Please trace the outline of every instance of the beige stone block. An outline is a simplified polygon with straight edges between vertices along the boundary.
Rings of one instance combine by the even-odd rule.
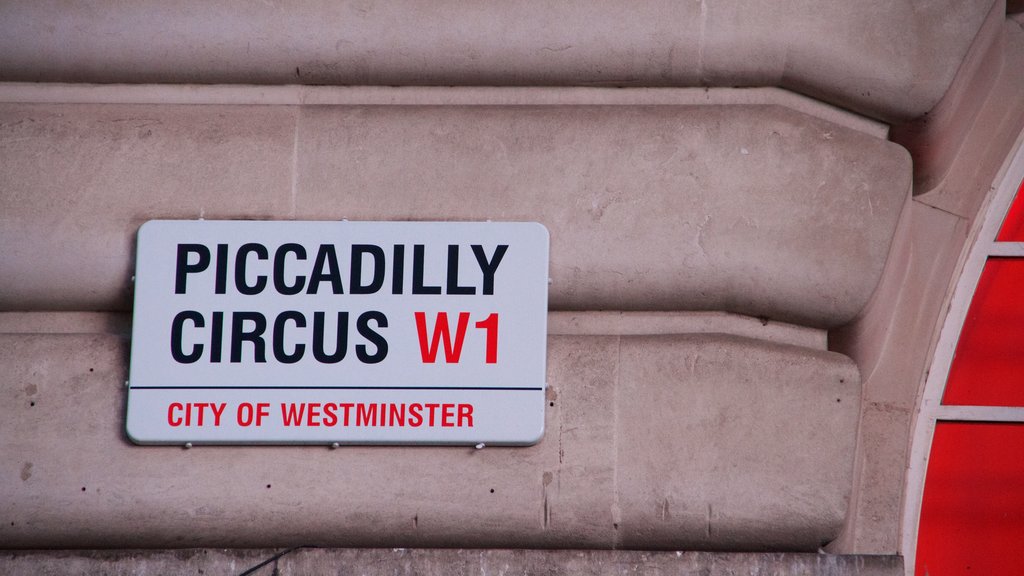
[[[851,360],[838,354],[731,337],[683,336],[654,336],[623,339],[617,396],[617,505],[621,512],[617,542],[625,548],[730,549],[814,549],[835,537],[842,525],[850,494],[860,393],[859,373]]]
[[[0,4],[0,80],[114,83],[202,83],[386,85],[577,86],[784,86],[866,114],[888,120],[917,117],[929,111],[944,94],[994,0],[854,3],[838,0],[776,2],[755,8],[738,0],[711,2],[660,0],[637,4],[620,0],[561,2],[542,0],[494,3],[476,1],[394,2],[313,0],[251,4],[234,0],[166,2],[147,0],[125,4],[107,0],[80,6],[51,0]]]
[[[858,362],[864,373],[864,399],[869,401],[895,405],[905,409],[913,409],[924,380],[924,371],[942,320],[942,307],[951,288],[951,279],[968,236],[968,225],[964,219],[914,200],[910,203],[898,246],[894,246],[891,263],[887,267],[884,279],[863,315],[855,322],[832,333],[829,338],[832,349],[848,355]]]
[[[611,548],[614,544],[613,515],[616,466],[614,403],[619,357],[619,338],[614,336],[559,336],[549,338],[548,364],[549,386],[547,393],[550,426],[546,430],[543,442],[557,445],[558,465],[543,473],[545,547],[578,548],[584,547]]]
[[[897,218],[910,189],[910,158],[903,149],[891,143],[783,108],[770,106],[545,107],[355,107],[303,107],[299,130],[296,214],[298,218],[346,218],[356,220],[534,220],[545,224],[551,233],[551,307],[574,310],[722,310],[822,327],[847,323],[865,305],[881,274]]]
[[[705,20],[702,67],[704,81],[712,85],[753,85],[776,84],[885,120],[909,119],[928,113],[945,93],[991,7],[997,3],[992,0],[979,0],[965,3],[933,2],[921,6],[908,2],[873,2],[869,4],[845,2],[777,2],[758,11],[756,19],[751,17],[750,6],[742,2],[708,3]]]
[[[864,554],[893,554],[900,550],[900,523],[902,519],[903,501],[913,408],[878,402],[867,402],[863,408],[859,430],[855,488],[855,496],[851,502],[848,524],[841,537],[831,546],[837,550],[846,551],[856,550]]]
[[[610,483],[594,480],[611,477],[611,443],[599,440],[611,430],[580,421],[597,400],[587,397],[594,389],[608,395],[611,358],[584,340],[552,345],[551,400],[558,407],[547,410],[547,429],[552,431],[542,443],[526,448],[345,447],[332,451],[325,447],[143,447],[130,444],[124,436],[124,385],[127,349],[124,339],[102,335],[0,335],[0,362],[6,374],[0,387],[0,449],[6,456],[0,468],[0,542],[9,547],[60,546],[242,546],[251,541],[283,546],[299,542],[313,545],[496,546],[502,543],[541,546],[564,542],[586,547],[607,546],[611,529],[592,517],[610,509]],[[604,363],[570,359],[604,357]],[[562,358],[569,358],[569,371],[562,368]]]
[[[1009,62],[1005,62],[1005,43],[1004,32],[1007,8],[1004,2],[998,2],[993,5],[944,96],[926,115],[892,127],[891,139],[907,148],[914,158],[914,182],[915,194],[923,194],[934,189],[943,179],[960,150],[964,136],[976,119],[999,76],[1005,63],[1014,68],[1019,59],[1010,55]],[[1008,106],[1015,97],[1011,94],[1002,94],[997,98],[1007,100]],[[997,127],[987,127],[991,131]]]
[[[149,218],[468,219],[539,220],[552,231],[552,307],[573,310],[722,310],[822,327],[842,324],[858,312],[875,287],[909,180],[909,160],[899,147],[860,132],[778,106],[332,106],[303,108],[301,126],[295,127],[295,108],[279,106],[0,105],[0,177],[0,238],[8,248],[0,256],[0,303],[7,310],[127,310],[135,232]]]
[[[650,548],[711,547],[812,549],[832,536],[832,527],[844,514],[855,428],[845,406],[855,405],[856,371],[848,360],[827,352],[721,336],[557,336],[550,341],[545,437],[536,446],[516,448],[428,447],[205,447],[135,446],[123,435],[127,341],[113,335],[0,335],[0,454],[0,542],[3,547],[224,547],[314,545],[320,546]],[[704,539],[706,506],[713,505],[711,537]]]
[[[288,107],[43,105],[1,104],[0,117],[0,246],[0,309],[127,310],[137,226],[150,218],[263,218],[288,216],[291,208],[291,175],[295,111]]]
[[[948,150],[937,166],[929,166],[938,174],[922,183],[927,186],[914,191],[922,202],[971,220],[977,213],[1024,127],[1024,74],[1020,73],[1024,56],[1024,29],[1016,23],[1003,21],[998,31],[994,71],[983,70],[996,78],[974,78],[967,75],[962,81],[969,86],[958,88],[957,93],[968,92],[972,97],[965,97],[962,105],[954,100],[940,111],[953,116],[953,120],[942,124],[949,127],[945,132],[925,133],[917,145],[924,149]],[[980,109],[974,111],[971,106],[981,100]]]
[[[574,550],[374,548],[218,549],[175,550],[22,550],[0,556],[0,570],[7,576],[36,576],[43,574],[130,576],[141,574],[243,574],[248,570],[256,570],[255,574],[359,574],[363,576],[483,576],[490,574],[586,574],[593,576],[621,576],[625,574],[672,574],[676,576],[705,576],[714,575],[775,576],[782,574],[833,576],[897,576],[903,573],[902,556],[838,556],[807,553],[767,553],[665,552],[610,550]]]
[[[35,576],[54,573],[73,575],[135,576],[139,574],[241,574],[254,568],[257,574],[359,574],[363,576],[483,576],[490,574],[586,574],[593,576],[620,576],[624,574],[672,574],[676,576],[705,576],[714,575],[775,576],[782,574],[833,576],[897,576],[904,573],[901,556],[838,556],[807,553],[739,553],[602,550],[575,550],[372,548],[220,549],[178,550],[22,550],[0,556],[0,570],[7,576]]]
[[[827,349],[828,331],[722,312],[641,312],[597,311],[575,312],[554,311],[548,314],[548,333],[564,335],[623,335],[690,334],[727,334],[822,350]],[[4,315],[0,313],[0,332],[4,331]]]
[[[359,105],[422,106],[428,105],[513,106],[573,105],[578,106],[612,105],[616,106],[701,105],[778,105],[883,138],[887,137],[890,128],[887,124],[788,90],[772,86],[739,88],[651,87],[628,88],[580,86],[448,86],[282,85],[276,86],[225,84],[97,84],[21,83],[0,83],[0,102],[24,102],[60,104],[252,105],[294,106],[307,105],[332,106]]]
[[[132,317],[129,313],[79,312],[0,312],[0,334],[57,334],[61,333],[82,334],[113,334],[130,337]]]
[[[862,316],[855,322],[830,334],[832,348],[853,358],[864,373],[863,401],[854,480],[854,497],[843,533],[829,548],[842,553],[889,554],[898,552],[902,511],[900,504],[904,488],[911,418],[927,375],[925,371],[943,319],[952,277],[968,235],[968,225],[964,219],[914,200],[907,209],[882,282]]]

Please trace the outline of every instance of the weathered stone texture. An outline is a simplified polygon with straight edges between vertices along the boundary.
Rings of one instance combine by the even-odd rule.
[[[829,352],[724,335],[552,336],[549,342],[549,383],[545,438],[535,446],[518,448],[384,447],[156,447],[132,446],[123,435],[127,345],[122,337],[96,334],[0,335],[0,455],[0,542],[3,547],[98,547],[281,546],[304,544],[325,546],[512,547],[813,550],[839,533],[849,498],[860,387],[856,368],[848,358]]]

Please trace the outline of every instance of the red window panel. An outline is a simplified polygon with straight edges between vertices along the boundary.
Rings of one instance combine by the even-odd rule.
[[[1008,258],[992,257],[986,262],[960,336],[943,399],[943,404],[952,405],[1002,406],[1024,406],[1024,258]]]
[[[992,576],[1024,574],[1024,423],[938,422],[936,426],[922,502],[915,572],[917,576],[940,576],[955,575]]]
[[[1022,181],[1012,205],[1003,223],[1003,225],[997,237],[997,241],[1004,242],[1024,242],[1024,181]]]

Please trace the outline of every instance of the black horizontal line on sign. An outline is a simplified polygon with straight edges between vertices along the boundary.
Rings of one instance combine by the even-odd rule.
[[[541,387],[522,388],[518,387],[421,387],[375,386],[129,386],[133,390],[466,390],[473,391],[477,390],[484,391],[543,391]]]

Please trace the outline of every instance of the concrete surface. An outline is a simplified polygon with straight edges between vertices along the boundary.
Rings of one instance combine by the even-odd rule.
[[[667,334],[726,334],[822,350],[827,350],[827,331],[722,312],[646,312],[590,311],[586,312],[551,312],[548,316],[548,333],[559,335],[644,335]],[[3,332],[3,313],[0,313],[0,332]]]
[[[111,334],[130,338],[132,321],[131,313],[75,312],[0,312],[0,334]]]
[[[1003,22],[998,39],[1002,49],[1002,58],[988,94],[977,94],[976,99],[985,98],[981,108],[960,130],[954,146],[957,152],[949,161],[949,166],[941,181],[932,188],[915,191],[921,201],[937,208],[970,220],[977,214],[989,192],[994,179],[1024,125],[1024,76],[1021,72],[1024,60],[1024,29],[1014,22]],[[961,81],[968,83],[978,80],[967,77]]]
[[[893,576],[903,574],[899,556],[836,556],[821,554],[743,554],[682,552],[580,551],[429,549],[324,549],[301,548],[293,550],[224,550],[210,549],[107,551],[20,551],[0,554],[0,570],[9,576],[47,576],[51,574],[119,576],[152,573],[244,574],[252,576],[326,574],[376,576],[447,575],[528,574],[542,576],[561,574],[619,575],[732,576]]]
[[[846,553],[883,554],[899,551],[902,502],[912,420],[920,388],[939,327],[954,270],[967,238],[968,224],[963,220],[914,200],[904,218],[902,240],[897,240],[886,276],[862,319],[830,335],[831,348],[849,355],[856,360],[864,375],[863,405],[860,425],[854,495],[846,530],[829,550]]]
[[[835,327],[850,321],[866,303],[880,277],[897,217],[910,188],[910,161],[903,148],[857,131],[778,106],[177,106],[0,104],[0,242],[12,248],[0,253],[0,307],[9,310],[127,310],[135,230],[149,218],[537,220],[552,232],[550,305],[557,310],[720,310],[817,327]]]
[[[614,548],[773,550],[814,550],[839,534],[850,494],[860,389],[857,366],[840,354],[726,335],[552,336],[549,341],[549,383],[545,438],[536,446],[521,448],[281,447],[142,447],[129,444],[123,435],[127,341],[109,334],[0,335],[0,547],[254,547],[298,545],[347,546]]]
[[[835,537],[820,538],[834,531],[834,521],[845,517],[848,493],[836,489],[849,483],[853,462],[842,462],[847,440],[838,438],[856,427],[856,409],[844,404],[859,401],[859,376],[856,366],[845,357],[801,348],[778,346],[751,346],[740,338],[722,337],[718,342],[700,343],[700,337],[622,337],[617,382],[616,486],[619,529],[617,545],[627,548],[677,548],[680,540],[695,548],[749,550],[786,550],[788,540],[812,541],[819,537],[819,547]],[[814,507],[791,507],[794,502],[815,502]],[[827,498],[822,498],[821,486],[832,486]]]
[[[983,66],[969,69],[956,82],[974,93],[961,102],[963,118],[942,128],[920,132],[920,149],[933,148],[948,156],[940,178],[919,180],[916,194],[910,208],[904,211],[884,277],[871,301],[857,321],[830,333],[830,348],[854,358],[863,373],[864,388],[854,492],[846,528],[829,549],[834,552],[884,554],[900,550],[903,500],[912,426],[935,345],[968,243],[969,233],[1009,151],[1024,125],[1024,77],[1019,72],[1024,53],[1024,33],[1017,24],[1002,22],[994,41],[1000,48],[995,77],[985,80],[993,71]]]
[[[8,105],[0,108],[0,242],[6,247],[0,259],[0,301],[4,309],[47,309],[87,311],[121,309],[128,307],[135,231],[146,220],[156,218],[269,218],[290,213],[291,173],[295,111],[287,108],[177,107],[59,107]]]
[[[949,88],[943,98],[925,115],[904,123],[898,123],[893,127],[891,138],[909,150],[914,158],[915,191],[919,194],[934,189],[947,174],[951,163],[958,153],[966,131],[972,126],[983,107],[1004,63],[1006,13],[1000,1],[993,6],[974,40]]]
[[[367,85],[783,86],[886,121],[913,118],[930,111],[946,91],[994,0],[873,1],[852,3],[841,0],[780,2],[755,6],[736,0],[720,2],[665,0],[637,4],[615,0],[567,3],[539,0],[493,3],[481,1],[403,2],[309,0],[252,4],[233,0],[175,2],[96,2],[80,5],[48,0],[0,4],[0,80],[37,82],[330,84]]]
[[[417,86],[235,85],[163,84],[114,85],[53,83],[3,82],[0,86],[0,103],[66,104],[254,105],[295,106],[303,105],[344,106],[390,105],[395,106],[628,106],[773,105],[790,109],[884,139],[889,134],[889,125],[803,95],[777,87],[709,88],[638,87],[634,88],[580,87]]]

